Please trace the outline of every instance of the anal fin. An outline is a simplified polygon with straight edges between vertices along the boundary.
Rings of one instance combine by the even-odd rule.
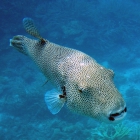
[[[51,90],[47,92],[46,91],[45,97],[45,101],[47,105],[48,108],[52,114],[57,114],[61,109],[63,107],[66,100],[66,97],[62,98],[61,95],[57,90],[53,89],[54,90]]]

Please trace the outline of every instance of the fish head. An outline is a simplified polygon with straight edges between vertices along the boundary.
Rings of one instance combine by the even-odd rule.
[[[73,111],[99,120],[105,122],[117,122],[125,117],[127,109],[126,108],[126,104],[122,96],[114,85],[113,80],[114,75],[112,71],[104,68],[103,69],[96,71],[96,76],[94,71],[92,74],[87,72],[88,74],[88,79],[86,75],[85,78],[81,78],[76,86],[69,86],[70,88],[68,91],[67,105],[69,109]],[[80,77],[80,75],[77,76]]]

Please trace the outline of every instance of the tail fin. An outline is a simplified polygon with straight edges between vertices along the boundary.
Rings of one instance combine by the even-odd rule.
[[[36,27],[33,20],[30,18],[24,18],[23,21],[23,25],[27,33],[28,33],[36,38],[38,38],[41,42],[42,46],[43,45],[47,42],[44,38],[43,39]]]

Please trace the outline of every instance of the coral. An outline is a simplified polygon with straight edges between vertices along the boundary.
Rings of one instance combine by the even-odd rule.
[[[111,125],[103,124],[102,122],[101,126],[97,127],[99,128],[93,129],[91,133],[93,138],[97,138],[96,137],[103,140],[120,140],[128,138],[129,135],[131,131],[131,129],[127,127],[122,123],[115,125]]]
[[[140,140],[140,125],[139,124],[136,126],[134,138],[135,137],[135,140]],[[140,123],[140,122],[139,122]]]

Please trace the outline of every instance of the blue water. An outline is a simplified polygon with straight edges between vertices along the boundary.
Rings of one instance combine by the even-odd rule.
[[[27,0],[23,1],[15,0],[3,0],[0,5],[0,77],[0,140],[100,140],[140,140],[140,56],[140,0],[45,0]],[[46,81],[46,79],[36,66],[30,59],[9,46],[9,39],[18,34],[29,36],[25,31],[22,24],[22,19],[25,17],[32,17],[40,30],[42,36],[55,43],[80,50],[90,55],[100,63],[106,67],[114,70],[115,74],[114,80],[117,87],[123,96],[127,103],[128,113],[124,120],[118,124],[105,124],[97,121],[91,118],[72,113],[65,107],[56,115],[52,115],[47,108],[44,99],[45,92],[51,89],[51,85],[48,83],[42,86]]]

